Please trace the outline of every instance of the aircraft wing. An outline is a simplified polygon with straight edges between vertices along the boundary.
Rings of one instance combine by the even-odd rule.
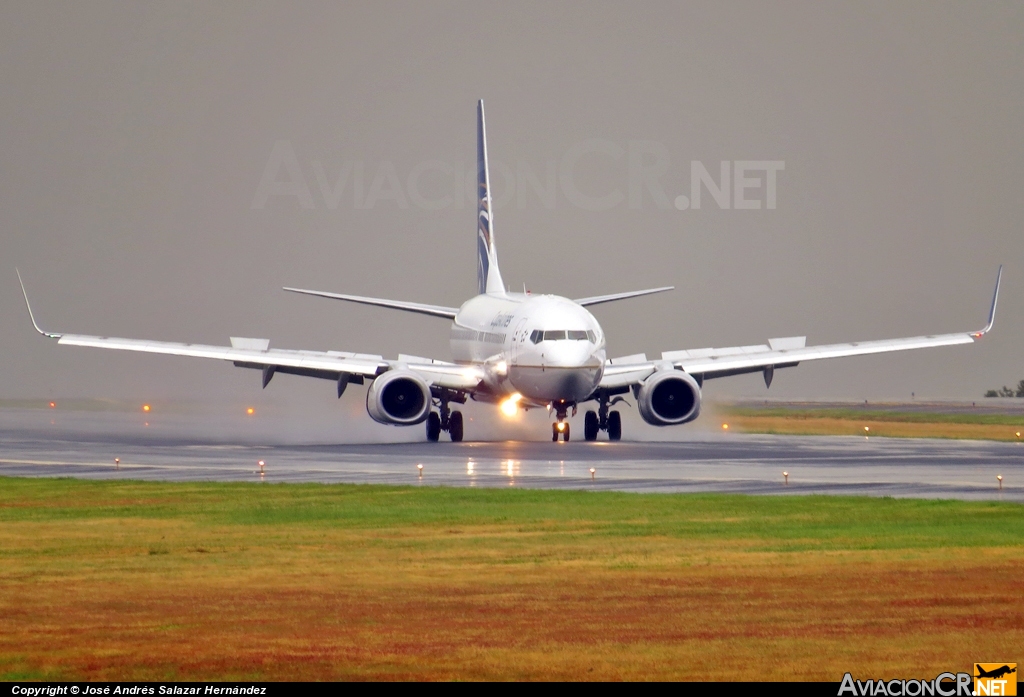
[[[649,360],[642,354],[609,360],[600,387],[607,389],[633,385],[644,380],[659,367],[668,366],[685,371],[701,381],[745,373],[764,372],[766,383],[770,383],[774,368],[792,367],[806,361],[973,343],[989,332],[993,326],[1002,271],[1000,266],[987,325],[979,331],[813,346],[805,346],[805,337],[787,337],[768,340],[768,344],[718,348],[708,348],[663,352],[660,360]]]
[[[232,346],[219,346],[68,334],[62,334],[57,336],[59,344],[141,352],[216,359],[248,364],[313,371],[340,372],[372,377],[387,369],[388,365],[381,356],[343,352],[269,349],[269,340],[232,337]]]
[[[65,345],[213,359],[231,361],[234,366],[262,370],[264,388],[276,373],[292,374],[338,381],[339,396],[349,382],[362,383],[365,378],[373,378],[393,368],[405,368],[420,374],[428,384],[455,390],[473,391],[485,377],[481,368],[437,361],[427,358],[400,355],[397,360],[387,360],[379,355],[337,351],[322,351],[279,349],[270,349],[268,339],[231,337],[230,346],[221,346],[49,332],[41,329],[35,319],[22,282],[22,288],[30,318],[36,331]]]

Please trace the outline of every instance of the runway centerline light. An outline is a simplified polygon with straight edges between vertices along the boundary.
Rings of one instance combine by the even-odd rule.
[[[144,406],[143,404],[142,410],[147,413],[151,411],[151,407],[149,404],[145,404]]]
[[[49,401],[49,407],[51,408],[55,408],[56,405],[55,402],[51,401],[50,403]]]
[[[724,430],[728,430],[729,428],[729,427],[728,423],[723,423],[722,425],[722,429]]]
[[[255,412],[254,408],[250,407],[248,409],[247,407],[246,413],[249,415],[253,415]]]

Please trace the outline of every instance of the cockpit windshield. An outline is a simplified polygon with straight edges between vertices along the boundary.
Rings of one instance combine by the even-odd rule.
[[[561,341],[565,340],[576,341],[589,341],[596,344],[596,333],[591,330],[538,330],[533,331],[530,336],[531,342],[535,344],[545,341]]]

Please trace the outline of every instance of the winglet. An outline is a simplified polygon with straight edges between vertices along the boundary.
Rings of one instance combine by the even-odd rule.
[[[16,272],[19,279],[30,318],[35,329],[40,334],[52,338],[59,338],[63,335],[56,333],[47,332],[41,329],[34,318],[29,302],[23,281],[20,276],[20,272],[16,267]]]
[[[996,283],[987,325],[979,331],[972,334],[975,339],[979,339],[992,329],[994,323],[1002,272],[1003,267],[1000,265],[997,275]]]

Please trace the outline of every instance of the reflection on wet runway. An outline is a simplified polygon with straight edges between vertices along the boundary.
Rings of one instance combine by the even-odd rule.
[[[377,445],[262,445],[212,442],[199,437],[139,434],[91,434],[70,430],[52,434],[8,424],[0,426],[0,476],[67,476],[96,479],[124,478],[175,481],[261,481],[258,462],[265,461],[264,482],[330,482],[668,492],[726,492],[756,494],[835,494],[1024,501],[1024,444],[1010,443],[846,437],[812,437],[723,434],[693,436],[691,440],[671,443],[605,442],[572,442],[416,443]]]

